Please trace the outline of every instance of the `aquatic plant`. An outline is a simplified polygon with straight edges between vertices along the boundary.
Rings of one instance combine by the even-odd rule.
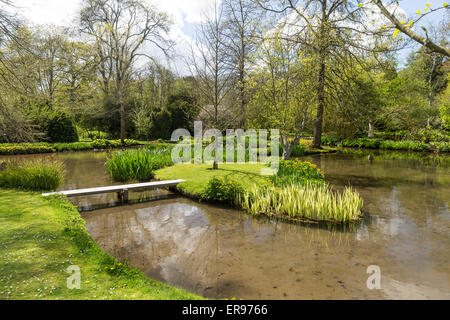
[[[348,222],[358,220],[362,214],[363,201],[359,194],[348,187],[341,193],[331,191],[327,185],[319,185],[311,184],[301,185],[293,184],[280,187],[274,186],[261,188],[256,185],[249,191],[243,193],[238,199],[241,207],[254,215],[262,214],[293,219],[321,221]]]
[[[203,200],[204,199],[216,201],[225,201],[230,203],[234,205],[238,204],[237,200],[239,195],[244,194],[244,188],[235,180],[226,178],[218,178],[214,177],[209,181],[207,186],[205,190],[202,195]]]
[[[145,148],[145,149],[121,151],[113,154],[107,158],[106,165],[112,178],[116,181],[127,181],[131,180],[148,181],[154,177],[154,170],[173,165],[171,157],[171,149],[163,148],[165,149],[149,149]]]
[[[281,160],[279,164],[279,168],[276,175],[272,176],[271,179],[274,185],[280,186],[294,184],[316,183],[320,184],[324,182],[324,176],[322,172],[317,167],[309,162],[303,162],[297,159],[295,160]]]
[[[17,162],[6,162],[4,169],[0,173],[0,186],[12,188],[21,188],[29,190],[54,190],[61,184],[64,175],[64,171],[62,162],[52,159],[34,159],[30,160],[24,160]]]
[[[427,152],[431,150],[430,146],[427,144],[422,142],[414,141],[406,141],[408,140],[400,141],[391,141],[387,140],[389,141],[384,141],[380,143],[379,147],[380,149],[393,150],[407,150],[412,151]]]

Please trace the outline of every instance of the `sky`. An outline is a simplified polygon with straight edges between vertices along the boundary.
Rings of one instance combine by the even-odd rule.
[[[174,24],[170,36],[177,44],[176,53],[181,56],[189,47],[193,40],[196,26],[201,23],[204,16],[204,12],[213,5],[215,0],[153,0],[149,2],[154,4],[161,10],[166,12],[172,17]],[[12,0],[16,7],[17,13],[33,24],[52,24],[60,26],[69,26],[74,23],[79,11],[81,0]],[[415,16],[416,11],[425,8],[425,3],[431,3],[432,7],[440,6],[446,1],[440,0],[401,0],[400,4],[403,10],[411,17]],[[400,65],[404,64],[411,50],[419,48],[416,45],[415,48],[410,48],[399,53]],[[443,15],[441,12],[432,14],[425,18],[424,25],[431,21],[441,20]],[[185,73],[186,71],[181,60],[171,65],[176,67],[179,73]]]

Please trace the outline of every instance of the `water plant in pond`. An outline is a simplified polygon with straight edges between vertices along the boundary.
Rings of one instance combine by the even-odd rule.
[[[292,219],[322,221],[347,222],[358,220],[362,214],[363,201],[359,194],[348,187],[341,193],[331,191],[327,185],[320,185],[310,184],[301,185],[293,184],[280,187],[274,186],[261,188],[256,185],[250,190],[239,197],[239,202],[242,208],[248,211],[254,215],[262,214]]]
[[[55,190],[61,183],[63,179],[64,173],[63,165],[61,161],[50,159],[35,159],[31,160],[24,160],[16,162],[11,161],[6,163],[3,170],[0,173],[0,187],[19,188],[30,190]]]
[[[303,162],[297,159],[298,160],[281,160],[279,164],[279,168],[276,175],[272,176],[271,179],[274,185],[280,186],[294,184],[317,183],[319,184],[324,183],[324,176],[322,172],[315,165],[308,162]]]
[[[202,195],[203,200],[204,199],[216,201],[225,201],[234,205],[238,204],[237,200],[238,196],[244,193],[244,189],[236,180],[230,179],[226,177],[224,179],[215,177],[209,181],[205,191]]]
[[[171,157],[171,149],[148,149],[143,149],[122,151],[113,154],[107,158],[106,165],[112,178],[116,181],[127,181],[131,180],[148,181],[154,177],[154,171],[164,167],[173,165]]]

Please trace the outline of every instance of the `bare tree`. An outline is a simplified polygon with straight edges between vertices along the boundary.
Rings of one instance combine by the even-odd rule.
[[[201,103],[200,112],[200,116],[208,122],[207,125],[212,128],[223,130],[232,122],[236,116],[228,112],[229,106],[225,103],[231,89],[231,81],[234,70],[229,66],[231,66],[228,41],[224,34],[224,20],[223,7],[216,2],[215,2],[211,12],[205,14],[205,22],[201,24],[197,34],[196,44],[191,49],[191,54],[189,66],[191,72],[195,79]],[[215,157],[213,167],[217,169],[217,163]]]
[[[248,102],[248,95],[246,91],[246,84],[249,66],[249,55],[254,51],[257,46],[257,35],[259,22],[263,17],[265,11],[261,9],[253,0],[224,0],[223,5],[224,9],[225,21],[224,36],[226,37],[230,56],[231,68],[235,70],[232,80],[233,84],[233,88],[237,93],[237,100],[239,108],[235,111],[240,115],[239,124],[241,128],[245,121],[246,106]]]
[[[132,70],[139,57],[152,58],[142,50],[145,44],[151,44],[162,50],[167,55],[173,43],[166,38],[172,23],[167,14],[159,11],[141,0],[84,0],[81,12],[81,30],[95,40],[98,62],[98,68],[103,84],[102,89],[107,95],[112,82],[116,102],[120,107],[121,123],[120,138],[124,144],[125,132],[125,95],[131,79]]]

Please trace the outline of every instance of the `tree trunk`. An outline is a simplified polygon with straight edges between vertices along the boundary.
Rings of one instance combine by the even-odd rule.
[[[369,120],[369,127],[368,134],[368,138],[374,138],[374,130],[372,120]]]
[[[120,121],[121,125],[120,132],[120,138],[122,145],[125,145],[125,105],[123,97],[123,95],[120,89],[119,90],[119,94],[120,112],[120,117],[121,117]]]
[[[323,121],[323,117],[325,102],[325,92],[324,94],[325,86],[325,64],[324,60],[323,53],[321,53],[321,58],[319,74],[318,81],[317,93],[318,99],[318,105],[317,110],[316,119],[314,123],[314,133],[313,148],[321,148],[322,127]]]
[[[215,140],[214,144],[215,144],[214,155],[213,168],[211,169],[215,170],[218,170],[217,153],[217,138],[215,138]]]

